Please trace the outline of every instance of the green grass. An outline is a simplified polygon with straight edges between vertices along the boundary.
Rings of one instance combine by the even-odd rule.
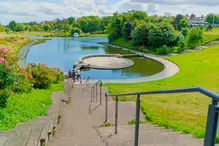
[[[44,116],[48,115],[48,110],[50,106],[52,103],[51,98],[52,92],[64,91],[64,85],[62,84],[53,84],[49,90],[39,90],[33,89],[31,93],[17,94],[19,95],[11,96],[8,100],[8,104],[7,108],[0,109],[0,130],[7,130],[15,128],[17,124],[27,122],[30,120],[35,119],[40,116]]]
[[[128,41],[124,38],[120,38],[112,42],[111,43],[111,44],[122,47],[134,50],[136,50],[147,53],[150,53],[149,48],[148,46],[135,46],[132,41]]]
[[[106,127],[104,128],[109,127],[115,126],[113,124],[109,123],[105,123],[99,126],[103,128]]]
[[[136,120],[132,120],[128,122],[128,125],[135,125],[136,124]],[[140,124],[145,124],[149,122],[146,121],[140,121]]]
[[[203,87],[216,93],[219,93],[219,46],[215,46],[208,49],[187,54],[180,56],[175,56],[167,59],[177,64],[180,68],[180,72],[172,77],[162,80],[151,82],[146,83],[128,84],[106,84],[109,88],[110,93],[127,93],[134,92],[151,91],[183,88],[199,86]],[[210,99],[200,94],[193,94],[188,94],[161,95],[143,96],[141,101],[141,106],[148,120],[158,125],[184,132],[185,133],[190,133],[195,135],[198,137],[204,137],[206,122],[208,105],[211,101]],[[120,97],[119,100],[136,100],[136,97]]]

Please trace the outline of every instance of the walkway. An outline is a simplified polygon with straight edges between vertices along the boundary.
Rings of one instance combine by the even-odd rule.
[[[67,105],[64,111],[59,129],[48,145],[51,146],[134,146],[134,125],[128,125],[128,121],[129,122],[135,119],[135,112],[136,104],[133,102],[119,102],[118,109],[119,113],[118,120],[118,134],[116,135],[114,134],[115,126],[108,127],[104,127],[100,126],[105,122],[105,105],[104,101],[105,101],[104,93],[102,97],[99,96],[99,88],[98,91],[98,97],[93,99],[93,102],[90,102],[91,98],[90,97],[91,92],[88,90],[84,90],[85,85],[76,84],[72,90],[71,88],[71,103]],[[203,139],[200,140],[196,139],[191,135],[187,135],[167,129],[160,127],[155,126],[148,123],[146,124],[141,124],[140,127],[139,142],[139,146],[203,146]],[[115,118],[115,103],[110,97],[108,100],[108,119],[107,123],[114,124]],[[145,120],[142,111],[141,113],[141,121]],[[103,103],[100,106],[100,98],[102,98]],[[103,88],[103,93],[107,91],[107,88]]]
[[[52,140],[49,146],[103,146],[97,134],[92,127],[91,117],[89,114],[88,107],[89,109],[89,102],[87,97],[86,99],[82,90],[75,88],[77,89],[73,89],[72,95],[73,95],[71,102],[66,108],[64,111],[63,117],[61,123],[59,131],[55,135]]]

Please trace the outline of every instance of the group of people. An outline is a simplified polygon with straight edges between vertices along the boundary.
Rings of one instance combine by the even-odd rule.
[[[76,72],[73,68],[73,71],[69,70],[68,74],[70,79],[71,77],[73,80],[74,83],[77,79],[77,81],[81,81],[81,75],[80,70],[79,68]]]

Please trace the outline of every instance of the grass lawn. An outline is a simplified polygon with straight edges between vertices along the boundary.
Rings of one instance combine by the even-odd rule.
[[[62,84],[53,84],[49,90],[40,90],[32,89],[34,90],[30,93],[19,94],[14,96],[11,96],[8,100],[8,104],[7,108],[0,109],[0,130],[7,130],[15,128],[17,124],[27,122],[30,120],[35,119],[40,116],[44,116],[48,115],[48,110],[50,106],[52,103],[51,98],[52,92],[64,91],[64,85]]]
[[[174,56],[167,59],[177,64],[180,68],[180,72],[174,76],[163,80],[145,83],[129,84],[106,84],[109,88],[110,93],[125,93],[147,91],[151,91],[169,89],[174,89],[200,86],[219,94],[219,45],[202,51],[198,51],[180,56]],[[204,137],[206,122],[208,105],[211,101],[210,99],[202,95],[193,93],[187,94],[163,95],[143,96],[141,105],[147,119],[156,124],[162,126],[184,132],[193,134],[199,137]],[[124,101],[131,100],[135,100],[137,97],[120,97],[120,100]]]

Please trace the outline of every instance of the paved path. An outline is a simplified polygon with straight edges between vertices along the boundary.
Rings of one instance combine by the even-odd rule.
[[[83,98],[83,91],[79,89],[74,89],[72,93],[73,97],[72,96],[71,102],[66,108],[64,111],[63,117],[61,123],[60,128],[56,133],[49,145],[50,146],[103,146],[103,144],[95,131],[92,127],[91,116],[89,116],[88,106],[89,108],[88,99]]]
[[[105,97],[103,93],[102,97],[102,104],[98,104],[100,103],[100,91],[98,88],[98,97],[92,103],[90,98],[91,93],[89,90],[85,90],[86,85],[82,84],[75,84],[73,89],[71,89],[70,96],[72,97],[71,102],[64,110],[60,126],[53,137],[48,146],[134,146],[134,137],[135,129],[134,125],[128,125],[128,122],[135,119],[135,112],[136,104],[133,102],[119,102],[118,107],[119,112],[118,123],[118,133],[116,136],[114,133],[115,128],[114,126],[106,128],[101,126],[105,120]],[[139,146],[203,146],[203,139],[199,140],[195,138],[191,135],[186,135],[179,132],[175,132],[171,130],[160,127],[155,126],[148,123],[140,125],[139,142]],[[108,119],[107,123],[114,124],[115,120],[115,103],[112,99],[108,99]],[[143,115],[141,112],[141,121],[145,120]],[[103,90],[105,92],[108,90],[104,87]]]

